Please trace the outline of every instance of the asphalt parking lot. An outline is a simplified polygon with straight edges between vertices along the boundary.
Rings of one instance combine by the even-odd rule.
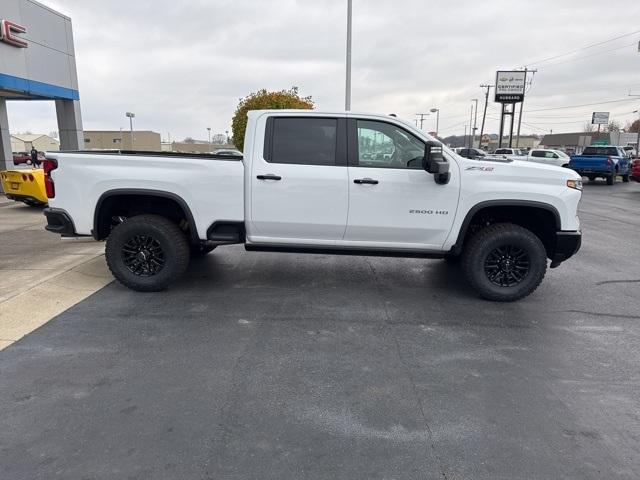
[[[443,261],[250,253],[237,246],[221,248],[191,266],[187,276],[164,293],[139,294],[112,283],[0,352],[0,479],[437,479],[630,479],[640,477],[640,213],[640,185],[587,183],[580,211],[585,241],[579,254],[558,269],[550,270],[539,290],[523,301],[506,305],[482,301],[466,285],[458,268]]]

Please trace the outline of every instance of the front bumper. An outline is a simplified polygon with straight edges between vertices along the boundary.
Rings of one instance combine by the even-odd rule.
[[[556,243],[555,250],[550,267],[554,268],[558,266],[563,262],[578,252],[581,246],[581,242],[582,238],[581,231],[558,231],[556,234]]]
[[[65,210],[56,208],[45,208],[43,212],[47,220],[47,224],[44,228],[48,231],[59,234],[66,237],[74,236],[78,236],[75,231],[75,227],[71,218]]]

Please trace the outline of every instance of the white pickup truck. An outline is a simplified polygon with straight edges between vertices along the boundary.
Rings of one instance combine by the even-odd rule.
[[[50,208],[46,209],[47,229],[65,236],[87,235],[106,242],[106,260],[114,276],[127,287],[141,291],[161,290],[186,271],[191,256],[205,254],[220,245],[243,243],[248,250],[460,259],[468,280],[484,299],[511,302],[532,293],[544,278],[549,258],[553,269],[580,249],[581,235],[577,211],[582,186],[580,177],[572,170],[525,162],[468,160],[458,156],[410,124],[392,116],[295,110],[250,111],[242,157],[134,152],[48,152],[44,166]]]
[[[570,158],[567,154],[559,150],[553,149],[533,149],[529,152],[519,149],[503,148],[501,149],[497,149],[495,153],[486,156],[487,159],[507,159],[540,163],[562,167],[569,167]]]

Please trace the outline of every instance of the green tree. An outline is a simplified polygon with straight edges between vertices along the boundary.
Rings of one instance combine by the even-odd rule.
[[[253,110],[276,109],[313,109],[315,106],[311,96],[303,97],[299,95],[297,87],[293,87],[289,90],[283,90],[274,92],[270,92],[265,89],[252,93],[240,100],[232,120],[232,132],[234,144],[239,150],[243,150],[248,111]]]

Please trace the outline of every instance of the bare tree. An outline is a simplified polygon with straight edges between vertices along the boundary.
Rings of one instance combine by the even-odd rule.
[[[589,122],[585,122],[583,129],[584,132],[593,132],[595,129],[593,124]]]
[[[608,132],[620,132],[621,128],[621,126],[619,122],[615,120],[611,120],[606,129],[607,129]]]

